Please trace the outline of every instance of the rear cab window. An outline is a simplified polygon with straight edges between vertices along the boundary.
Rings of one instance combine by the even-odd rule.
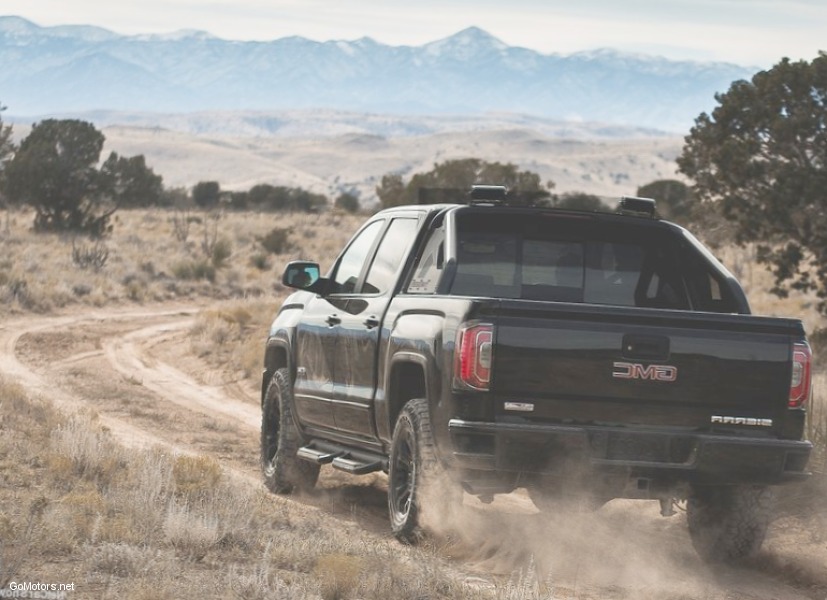
[[[695,248],[670,228],[655,226],[650,222],[635,223],[633,219],[615,220],[567,213],[506,211],[472,209],[456,213],[456,271],[448,293],[455,295],[582,303],[605,305],[719,312],[738,312],[738,304],[731,296],[721,276]]]

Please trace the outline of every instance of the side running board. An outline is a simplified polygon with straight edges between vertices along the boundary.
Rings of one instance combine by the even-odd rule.
[[[366,451],[356,450],[326,442],[313,442],[298,449],[297,457],[319,465],[330,464],[335,468],[356,475],[361,475],[382,470],[387,470],[388,462],[386,458]]]
[[[381,460],[371,461],[367,461],[349,456],[336,457],[332,462],[332,466],[337,469],[356,475],[362,475],[381,470],[383,464]]]
[[[331,451],[320,449],[310,446],[300,447],[297,452],[297,456],[302,459],[319,464],[328,464],[344,453],[340,451]]]

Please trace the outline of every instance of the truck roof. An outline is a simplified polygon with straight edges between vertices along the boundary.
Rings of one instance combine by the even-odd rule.
[[[653,227],[682,231],[686,231],[682,226],[659,218],[646,215],[626,212],[593,211],[559,208],[548,206],[517,206],[505,204],[487,204],[479,203],[471,204],[449,203],[432,204],[403,205],[384,209],[375,216],[414,212],[433,215],[440,213],[473,211],[481,213],[496,212],[512,214],[556,214],[582,218],[589,218],[604,222],[633,223],[640,225],[648,224]]]

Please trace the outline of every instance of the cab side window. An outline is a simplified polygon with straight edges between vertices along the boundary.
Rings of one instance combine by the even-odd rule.
[[[445,234],[444,229],[441,227],[432,231],[414,268],[414,272],[406,291],[411,294],[431,294],[435,293],[444,268],[444,246]]]
[[[362,230],[352,242],[342,256],[332,280],[331,293],[348,294],[355,291],[366,260],[368,255],[384,225],[385,220],[379,220],[372,223]]]
[[[416,219],[397,218],[392,220],[378,248],[374,259],[361,292],[365,294],[378,294],[383,293],[393,287],[398,269],[406,257],[416,235],[418,223]]]

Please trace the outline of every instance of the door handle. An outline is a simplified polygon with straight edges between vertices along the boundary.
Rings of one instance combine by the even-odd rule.
[[[339,318],[337,314],[332,314],[327,317],[325,321],[328,325],[328,326],[332,327],[340,324],[341,322],[341,318]]]
[[[367,329],[372,329],[379,326],[379,320],[374,316],[369,316],[363,323]]]

